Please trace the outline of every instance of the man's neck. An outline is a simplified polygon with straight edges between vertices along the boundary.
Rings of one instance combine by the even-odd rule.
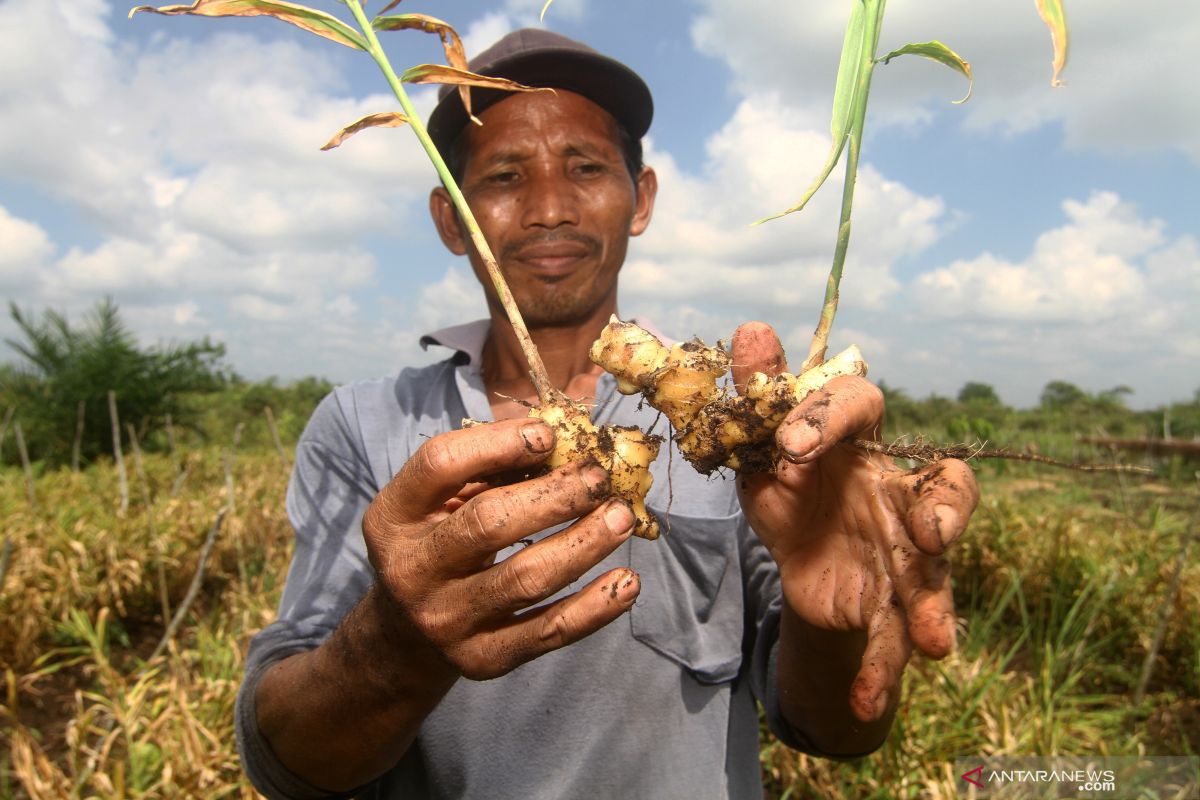
[[[615,309],[605,306],[583,320],[569,325],[530,329],[530,335],[540,355],[552,385],[572,399],[590,401],[595,397],[596,383],[602,369],[589,360],[588,351]],[[484,382],[495,419],[502,419],[527,415],[527,409],[522,403],[536,404],[538,399],[529,374],[529,368],[515,333],[504,314],[493,311],[491,315],[491,328],[483,349],[482,368]]]

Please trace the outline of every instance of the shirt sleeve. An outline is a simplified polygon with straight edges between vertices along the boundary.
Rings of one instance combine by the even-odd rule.
[[[743,516],[738,531],[742,553],[747,631],[753,631],[748,646],[750,662],[749,678],[752,692],[762,705],[768,728],[779,740],[792,749],[818,756],[827,755],[814,745],[805,733],[793,727],[783,715],[779,702],[777,666],[781,616],[783,601],[780,577],[776,563]]]
[[[365,594],[371,583],[373,572],[368,561],[361,532],[361,517],[377,491],[351,418],[336,392],[325,399],[317,408],[296,448],[296,462],[288,489],[287,511],[295,533],[294,551],[277,619],[253,638],[248,651],[244,677],[237,699],[235,718],[238,747],[245,772],[257,789],[269,798],[322,798],[332,796],[315,788],[295,776],[279,761],[258,729],[255,702],[257,689],[266,671],[277,662],[293,654],[317,648]]]

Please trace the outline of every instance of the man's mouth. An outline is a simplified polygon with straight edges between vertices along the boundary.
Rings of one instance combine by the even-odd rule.
[[[588,237],[573,236],[569,238],[558,237],[523,243],[507,249],[505,260],[518,263],[524,268],[542,279],[555,280],[566,277],[575,271],[580,264],[598,251],[598,244]]]

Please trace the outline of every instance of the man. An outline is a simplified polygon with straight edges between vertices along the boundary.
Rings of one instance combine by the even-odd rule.
[[[300,443],[288,503],[298,540],[277,622],[255,637],[238,706],[239,741],[246,769],[261,790],[272,796],[736,798],[760,796],[756,698],[776,734],[791,746],[831,757],[855,757],[884,741],[899,698],[900,676],[913,646],[936,658],[952,648],[954,623],[947,570],[939,555],[962,531],[978,497],[970,470],[960,462],[944,462],[911,475],[839,441],[877,432],[883,409],[880,392],[862,379],[840,379],[793,411],[777,435],[783,458],[774,474],[709,481],[676,457],[659,456],[649,504],[668,532],[657,542],[630,538],[631,511],[609,495],[608,476],[595,465],[573,464],[516,484],[498,477],[535,470],[552,448],[554,433],[517,402],[535,399],[524,358],[445,189],[431,193],[432,217],[447,248],[470,259],[489,299],[490,321],[449,329],[425,338],[455,351],[440,364],[338,389],[318,409]],[[482,126],[469,125],[455,93],[445,91],[429,125],[498,259],[556,387],[594,404],[596,421],[652,427],[657,415],[625,396],[587,358],[587,349],[617,305],[618,276],[628,242],[651,222],[656,175],[641,163],[640,140],[652,117],[649,91],[631,70],[577,43],[543,31],[517,31],[477,57],[472,69],[558,90],[512,95],[474,93]],[[733,339],[734,379],[786,367],[778,341],[766,325],[741,327]],[[462,417],[496,422],[462,430]]]

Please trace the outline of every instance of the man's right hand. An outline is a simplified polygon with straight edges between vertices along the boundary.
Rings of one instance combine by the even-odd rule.
[[[373,501],[364,515],[363,532],[377,581],[322,646],[279,660],[266,672],[256,691],[257,726],[277,757],[300,778],[326,791],[351,791],[391,768],[410,746],[423,721],[460,677],[483,679],[499,676],[534,658],[587,636],[629,610],[640,588],[636,574],[626,568],[609,571],[575,593],[536,608],[531,608],[577,580],[631,535],[633,515],[624,501],[609,499],[609,475],[595,464],[569,464],[541,477],[509,485],[490,486],[499,474],[531,472],[548,457],[555,441],[552,429],[537,420],[503,421],[442,434],[425,442]],[[496,553],[547,528],[577,518],[576,522],[496,563]]]
[[[501,474],[532,470],[549,456],[554,444],[554,430],[537,420],[506,420],[442,434],[425,442],[374,500],[363,517],[363,531],[370,559],[377,572],[377,588],[386,598],[383,608],[394,613],[394,632],[411,658],[415,645],[433,665],[444,666],[444,677],[495,678],[534,658],[587,636],[628,611],[640,589],[636,573],[624,568],[609,571],[579,591],[536,609],[529,609],[574,582],[631,535],[633,516],[626,502],[610,498],[609,475],[598,464],[572,463],[538,478],[490,488],[487,480]],[[495,563],[496,553],[547,528],[575,519],[576,523]]]

